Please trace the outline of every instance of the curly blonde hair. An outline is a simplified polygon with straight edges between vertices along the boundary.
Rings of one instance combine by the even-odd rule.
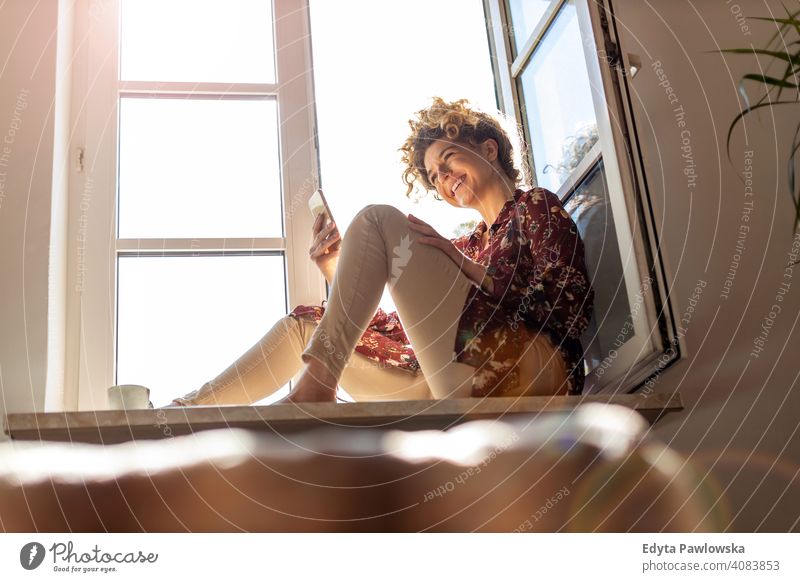
[[[495,117],[469,106],[467,99],[460,99],[449,103],[439,97],[433,97],[433,105],[416,112],[416,118],[408,121],[411,133],[399,150],[402,154],[402,161],[405,167],[401,178],[407,187],[406,197],[411,196],[415,182],[419,182],[426,191],[434,190],[434,198],[441,200],[434,187],[430,182],[424,164],[424,157],[428,148],[435,140],[444,139],[460,143],[468,143],[474,147],[488,139],[494,139],[498,145],[498,161],[505,174],[518,186],[525,178],[522,172],[514,165],[514,149],[508,134]],[[522,150],[524,146],[518,135],[514,135]]]

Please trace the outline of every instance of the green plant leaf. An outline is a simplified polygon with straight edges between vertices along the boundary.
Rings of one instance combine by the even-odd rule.
[[[799,122],[795,132],[788,161],[788,170],[789,192],[792,199],[796,206],[796,210],[800,209],[800,193],[796,199],[794,194],[795,190],[795,158],[797,153],[800,148],[800,124]]]
[[[794,78],[794,72],[792,63],[787,63],[786,67],[784,71],[783,78],[785,80],[790,78]],[[777,99],[780,99],[781,91],[782,93],[783,88],[779,88],[778,92]]]
[[[781,0],[781,4],[786,12],[788,18],[795,21],[794,27],[798,35],[800,35],[800,24],[796,18],[799,14],[800,16],[800,11],[791,14]]]
[[[782,78],[779,82],[768,83],[766,79],[778,79],[770,76],[752,74],[744,77],[757,81],[779,87],[778,93],[776,99],[780,99],[781,93],[783,88],[797,87],[797,85],[790,83],[787,79],[794,77],[796,72],[800,71],[800,50],[794,55],[784,51],[774,51],[762,49],[750,48],[735,48],[731,49],[722,49],[715,51],[705,51],[708,52],[714,52],[740,54],[759,54],[771,57],[788,62]],[[789,83],[788,85],[783,83]]]
[[[780,26],[779,30],[775,33],[767,43],[767,47],[771,46],[774,41],[779,38],[782,39],[784,30],[790,23],[785,23]],[[792,20],[798,15],[800,15],[800,9],[794,13],[789,13],[788,9],[783,5],[784,9],[786,12],[790,20]],[[755,17],[751,17],[754,19],[771,21],[772,22],[777,22],[775,19],[771,18]],[[795,26],[795,28],[800,35],[800,27]],[[780,44],[777,46],[780,47]]]
[[[786,104],[797,105],[797,102],[793,101],[770,101],[762,104],[763,97],[757,104],[744,110],[737,115],[732,122],[729,128],[726,141],[726,148],[728,159],[731,164],[733,163],[730,153],[730,142],[733,130],[738,122],[747,114],[763,107],[773,106]]]
[[[745,17],[754,20],[760,20],[797,26],[800,25],[800,20],[794,18],[794,15],[790,15],[792,16],[788,18],[757,17]]]
[[[788,62],[795,66],[800,66],[800,52],[796,55],[792,55],[786,52],[780,51],[774,51],[762,49],[756,49],[739,48],[735,49],[722,49],[717,52],[743,54],[759,54],[771,56]]]
[[[746,74],[742,78],[758,81],[764,84],[780,87],[789,88],[797,88],[797,85],[789,82],[784,79],[779,79],[774,77],[758,74]]]
[[[796,196],[792,192],[793,201],[795,205],[795,219],[792,234],[798,231],[798,225],[800,225],[800,189]],[[797,264],[797,262],[800,262],[799,258],[794,264]]]
[[[794,26],[800,34],[800,20],[793,18],[780,18],[758,17],[747,17],[753,20],[758,20],[769,21],[775,23],[780,23],[786,26]]]
[[[758,74],[753,73],[744,75],[738,85],[738,91],[742,98],[746,107],[734,118],[729,127],[726,142],[726,151],[729,162],[733,164],[730,150],[732,133],[737,124],[746,115],[763,107],[770,107],[780,105],[789,105],[800,106],[800,91],[798,87],[797,75],[800,70],[800,50],[790,53],[787,47],[800,45],[800,40],[790,41],[783,36],[787,28],[793,28],[800,36],[800,10],[791,13],[781,1],[787,18],[759,17],[746,17],[755,20],[767,21],[776,25],[777,30],[763,49],[758,49],[754,47],[726,49],[711,52],[763,55],[771,58],[765,70]],[[787,172],[789,191],[795,210],[792,234],[796,233],[800,224],[800,187],[798,183],[795,168],[800,146],[800,124],[798,124],[794,134],[787,161]],[[755,81],[765,86],[764,94],[760,97],[755,105],[750,104],[744,84],[745,80]],[[773,62],[786,62],[782,78],[766,74]],[[793,89],[794,100],[781,100],[782,92],[787,89]],[[777,98],[772,100],[772,89],[777,87]],[[772,47],[777,38],[778,42],[773,51]]]

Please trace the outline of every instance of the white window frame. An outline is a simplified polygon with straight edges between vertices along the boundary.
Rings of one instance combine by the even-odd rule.
[[[641,307],[635,309],[632,320],[634,331],[612,357],[604,358],[602,374],[596,369],[587,375],[583,393],[633,392],[648,379],[681,356],[681,339],[676,332],[668,295],[663,260],[656,250],[656,235],[643,174],[636,163],[638,147],[631,139],[633,119],[621,94],[627,87],[627,69],[623,68],[618,46],[608,25],[607,10],[602,1],[574,0],[590,82],[593,88],[603,88],[592,92],[599,139],[555,194],[565,201],[602,157],[629,302],[640,302]],[[493,53],[497,90],[503,111],[524,124],[517,79],[567,0],[558,0],[548,7],[526,43],[514,60],[512,51],[513,33],[505,0],[485,0],[487,23]],[[536,180],[534,160],[530,158],[532,181]]]
[[[273,13],[277,84],[160,83],[118,82],[119,0],[76,0],[74,29],[72,110],[71,115],[71,150],[68,269],[67,326],[64,409],[91,410],[107,408],[106,391],[114,383],[116,355],[116,268],[118,255],[127,251],[142,255],[209,253],[282,253],[285,258],[285,276],[288,305],[317,304],[325,297],[325,280],[308,258],[307,250],[313,223],[305,201],[319,184],[308,5],[307,0],[273,0]],[[121,94],[243,95],[271,97],[277,99],[281,161],[281,187],[284,236],[279,238],[211,239],[116,239],[116,228],[118,102]]]

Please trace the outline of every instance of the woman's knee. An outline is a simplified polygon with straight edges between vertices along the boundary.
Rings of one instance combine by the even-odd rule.
[[[385,223],[386,221],[399,220],[407,223],[407,218],[405,214],[397,208],[391,205],[385,204],[371,204],[362,208],[354,218],[353,223],[359,221],[379,223]]]
[[[310,340],[311,336],[317,327],[318,322],[304,318],[298,317],[291,315],[286,315],[279,320],[276,324],[280,329],[283,329],[285,334],[290,334],[299,338],[300,342],[306,342]]]
[[[276,326],[287,331],[296,331],[300,329],[302,325],[301,319],[292,315],[287,314],[280,319],[276,322]]]

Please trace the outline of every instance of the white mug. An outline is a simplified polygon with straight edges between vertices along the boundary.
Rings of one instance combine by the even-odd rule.
[[[150,389],[144,386],[132,384],[114,385],[108,389],[108,402],[111,409],[125,410],[142,409],[146,409],[150,407]]]

